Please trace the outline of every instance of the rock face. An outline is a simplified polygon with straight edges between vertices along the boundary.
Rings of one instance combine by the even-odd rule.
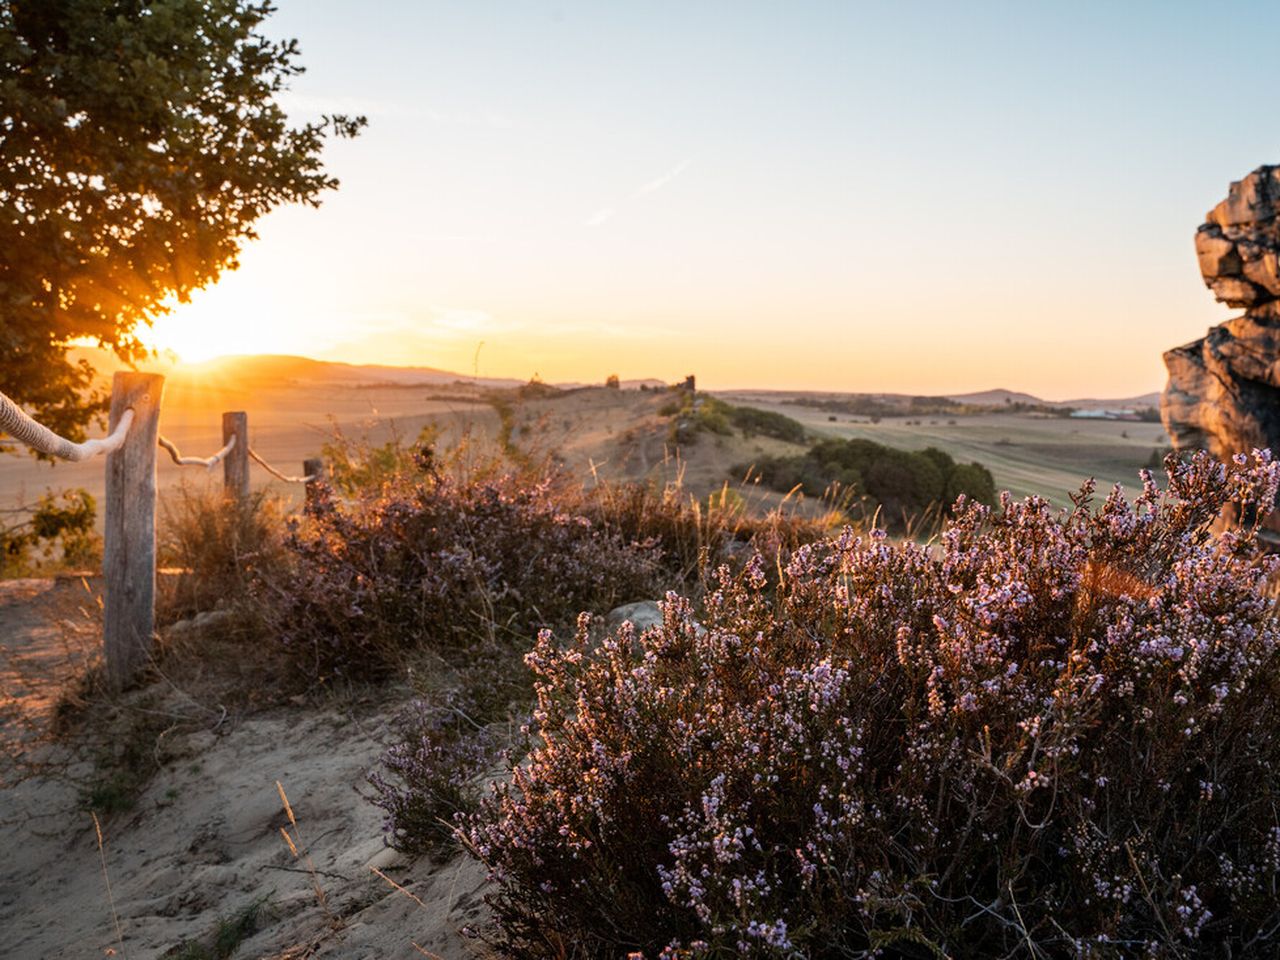
[[[1205,337],[1165,352],[1164,359],[1170,376],[1160,404],[1163,422],[1175,449],[1205,449],[1222,459],[1263,446],[1280,452],[1280,166],[1263,166],[1229,187],[1229,196],[1212,210],[1196,233],[1195,244],[1201,272],[1215,298],[1231,307],[1244,307],[1245,313],[1210,329]],[[1280,517],[1272,515],[1268,540],[1280,544]]]

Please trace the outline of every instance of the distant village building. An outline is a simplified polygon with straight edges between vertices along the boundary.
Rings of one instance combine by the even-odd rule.
[[[1129,409],[1119,410],[1097,409],[1077,409],[1070,413],[1070,418],[1081,419],[1098,419],[1124,421],[1141,421],[1141,417],[1136,411]]]

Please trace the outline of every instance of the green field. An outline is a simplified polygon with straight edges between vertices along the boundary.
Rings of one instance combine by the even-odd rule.
[[[1153,450],[1166,448],[1167,438],[1161,424],[1076,418],[1051,418],[1011,414],[994,414],[962,417],[886,418],[878,423],[842,414],[832,423],[826,411],[780,402],[777,396],[743,393],[724,396],[727,400],[785,414],[803,423],[816,434],[844,438],[865,438],[893,447],[916,450],[934,446],[963,461],[977,461],[990,468],[998,487],[1020,497],[1033,494],[1048,497],[1054,504],[1067,505],[1069,492],[1077,490],[1084,479],[1094,477],[1103,492],[1118,482],[1131,491],[1139,485],[1138,471],[1147,464]]]

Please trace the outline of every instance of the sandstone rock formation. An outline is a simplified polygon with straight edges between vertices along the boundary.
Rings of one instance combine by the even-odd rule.
[[[1244,307],[1245,313],[1210,329],[1205,337],[1165,352],[1164,359],[1170,376],[1160,404],[1163,422],[1175,449],[1205,449],[1222,459],[1263,446],[1280,451],[1280,166],[1263,166],[1229,187],[1228,197],[1214,208],[1197,231],[1195,242],[1200,269],[1215,298],[1231,307]],[[1273,529],[1267,540],[1280,544],[1280,518],[1274,515],[1267,525]]]

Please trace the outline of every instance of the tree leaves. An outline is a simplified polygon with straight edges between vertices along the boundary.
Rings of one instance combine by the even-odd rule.
[[[68,341],[88,337],[133,363],[147,355],[137,330],[234,267],[257,219],[283,203],[318,205],[321,194],[338,186],[319,158],[326,138],[356,136],[366,119],[335,114],[295,127],[275,98],[301,70],[296,40],[272,41],[258,31],[273,9],[270,3],[227,0],[0,0],[0,272],[0,388],[52,427],[74,434],[104,409],[101,398],[88,391],[92,376],[67,358]]]

